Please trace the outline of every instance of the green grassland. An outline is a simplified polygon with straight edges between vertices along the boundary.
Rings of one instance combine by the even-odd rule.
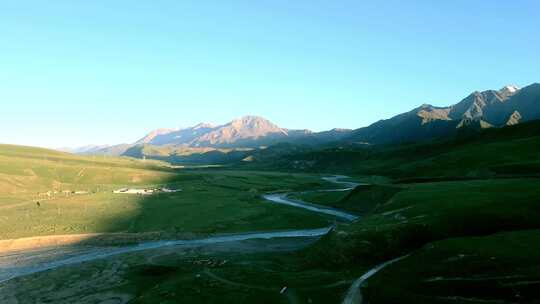
[[[517,290],[526,302],[532,301],[531,291],[538,278],[537,241],[540,228],[540,179],[510,179],[401,184],[397,192],[394,186],[361,188],[343,196],[356,200],[367,197],[374,197],[384,189],[390,191],[367,205],[361,220],[351,224],[339,224],[330,235],[300,251],[286,252],[268,252],[261,249],[270,247],[269,242],[254,240],[216,251],[174,249],[148,252],[118,258],[108,261],[97,261],[78,267],[73,267],[16,280],[11,287],[23,300],[25,288],[13,287],[30,283],[33,287],[49,288],[41,282],[54,281],[68,289],[74,287],[68,282],[105,274],[103,269],[117,269],[117,278],[114,284],[101,287],[97,284],[88,289],[89,293],[125,293],[133,297],[131,303],[247,303],[251,302],[268,303],[338,303],[353,280],[375,265],[406,254],[411,255],[374,276],[362,289],[365,297],[372,303],[462,303],[459,297],[476,299],[480,302],[501,297],[511,302],[518,302],[512,292]],[[475,278],[479,280],[444,280],[439,278]],[[284,286],[288,286],[289,294],[278,293]],[[282,242],[276,248],[287,247]],[[290,240],[292,245],[301,241]]]
[[[41,149],[12,146],[0,146],[0,239],[45,235],[104,232],[127,232],[131,233],[158,232],[163,234],[233,232],[260,230],[287,229],[325,226],[327,222],[323,217],[301,210],[267,203],[260,198],[261,193],[278,190],[304,189],[323,184],[318,175],[266,173],[252,172],[172,169],[163,163],[151,161],[147,162],[132,159],[107,157],[82,157]],[[143,196],[111,193],[116,189],[124,187],[151,188],[165,186],[174,189],[182,189],[182,192]],[[85,194],[73,194],[72,191],[85,191]]]

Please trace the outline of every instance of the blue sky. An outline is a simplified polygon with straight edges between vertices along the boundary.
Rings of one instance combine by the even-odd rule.
[[[284,127],[323,130],[335,127],[358,128],[426,103],[445,105],[457,102],[471,91],[498,88],[511,83],[521,86],[540,81],[540,1],[322,1],[316,0],[232,1],[104,1],[40,1],[9,0],[0,2],[0,103],[2,112],[0,142],[54,147],[90,144],[132,142],[153,128],[190,126],[202,121],[219,124],[246,114],[261,115]]]

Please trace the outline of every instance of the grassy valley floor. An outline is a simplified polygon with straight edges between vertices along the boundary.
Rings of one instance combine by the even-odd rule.
[[[338,223],[331,233],[319,240],[306,238],[292,239],[254,240],[192,247],[176,246],[121,255],[17,278],[0,284],[0,301],[13,303],[37,300],[52,303],[97,303],[248,303],[340,303],[354,280],[380,263],[406,255],[403,259],[378,271],[357,290],[370,303],[538,303],[534,291],[539,281],[537,245],[540,226],[540,179],[514,176],[510,178],[405,181],[366,177],[375,183],[342,192],[306,192],[336,187],[320,179],[322,175],[214,169],[210,170],[174,170],[160,163],[144,163],[125,159],[91,160],[87,159],[63,160],[72,156],[55,155],[45,159],[24,159],[32,164],[35,177],[23,166],[4,166],[2,187],[4,198],[1,224],[4,238],[37,235],[96,232],[141,234],[158,232],[157,237],[213,234],[217,233],[323,227],[333,223],[334,219],[291,207],[271,204],[262,200],[261,195],[272,191],[295,192],[291,197],[356,213],[361,217],[354,223]],[[27,187],[37,184],[41,192],[59,185],[58,189],[77,186],[77,190],[91,190],[86,195],[51,196],[36,206],[36,194]],[[161,187],[183,190],[176,193],[163,193],[152,196],[132,196],[110,192],[121,187]],[[93,175],[78,174],[80,161]],[[114,180],[104,172],[115,171]]]
[[[157,234],[161,237],[173,237],[179,235],[224,233],[249,231],[325,227],[328,221],[319,215],[304,211],[265,202],[259,195],[273,191],[292,191],[322,186],[326,183],[321,180],[319,175],[268,173],[263,172],[173,169],[162,163],[131,160],[123,158],[108,158],[79,157],[68,154],[37,149],[11,146],[0,146],[0,240],[24,237],[89,233],[136,233]],[[122,188],[152,189],[161,187],[182,190],[178,192],[147,195],[116,194],[112,191]]]

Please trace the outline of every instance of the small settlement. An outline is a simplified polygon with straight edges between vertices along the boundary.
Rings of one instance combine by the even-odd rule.
[[[122,189],[114,190],[113,193],[118,194],[127,194],[146,195],[150,195],[158,193],[171,193],[183,191],[180,189],[156,188],[152,189],[147,189],[127,188],[120,188]]]

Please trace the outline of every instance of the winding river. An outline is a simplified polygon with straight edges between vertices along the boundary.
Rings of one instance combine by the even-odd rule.
[[[292,199],[289,197],[297,192],[290,192],[288,193],[280,193],[263,195],[263,198],[271,202],[291,206],[308,210],[319,213],[330,215],[344,220],[351,221],[358,219],[358,216],[344,211],[333,208],[318,205],[306,202],[296,199]],[[297,193],[329,192],[342,192],[349,191],[362,184],[341,180],[347,178],[346,176],[337,175],[330,177],[324,177],[323,180],[345,186],[344,188],[318,190],[299,192]]]
[[[68,249],[64,247],[50,248],[26,252],[12,253],[5,255],[0,255],[0,284],[16,278],[65,266],[107,258],[118,255],[172,246],[194,247],[203,245],[259,239],[290,238],[318,238],[329,233],[334,226],[324,227],[325,228],[267,232],[259,232],[219,235],[206,238],[187,240],[166,240],[143,242],[136,245],[117,247],[97,247]],[[357,219],[355,215],[342,211],[288,198],[291,193],[263,195],[269,202],[287,205],[333,216],[349,221]],[[315,191],[348,191],[360,184],[341,180],[346,176],[323,177],[324,180],[345,186],[344,188],[321,190]]]

